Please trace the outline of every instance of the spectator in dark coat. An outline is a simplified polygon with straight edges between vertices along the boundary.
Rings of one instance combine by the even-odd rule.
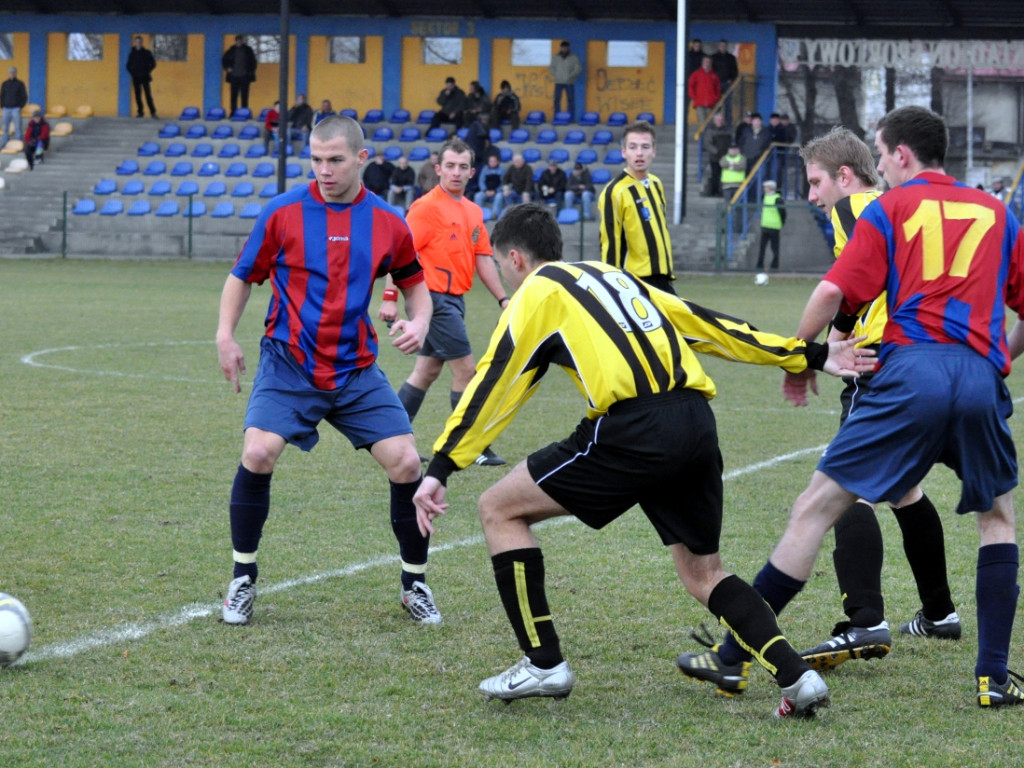
[[[0,87],[0,107],[2,107],[2,136],[0,136],[0,149],[7,144],[11,123],[14,123],[15,137],[20,138],[22,134],[22,110],[28,102],[27,90],[24,83],[17,76],[17,69],[13,66],[9,68],[9,76]]]
[[[491,124],[499,128],[504,120],[508,120],[512,130],[518,129],[520,125],[520,114],[521,106],[519,98],[512,90],[509,82],[505,80],[500,83],[500,93],[495,97],[492,108]]]
[[[152,118],[158,117],[151,92],[152,72],[156,67],[156,62],[152,52],[145,48],[142,36],[135,36],[126,64],[126,69],[131,76],[137,110],[136,117],[140,118],[144,117],[143,103],[142,96],[144,91],[146,101]]]
[[[439,106],[430,123],[430,128],[437,128],[443,123],[454,123],[456,130],[463,127],[464,113],[466,102],[466,94],[456,85],[454,77],[448,77],[445,82],[445,86],[438,95],[436,102]]]
[[[363,184],[369,190],[386,199],[389,189],[392,175],[395,169],[394,165],[386,160],[382,152],[375,155],[372,161],[366,165],[363,174]]]
[[[246,44],[243,35],[236,35],[234,45],[226,50],[222,57],[222,67],[225,72],[225,78],[230,87],[230,107],[232,115],[239,106],[245,108],[249,107],[249,91],[251,83],[256,80],[257,59],[252,48]]]
[[[709,161],[709,171],[705,194],[707,196],[720,197],[722,193],[721,186],[721,169],[720,160],[727,152],[733,141],[732,132],[726,123],[722,112],[716,112],[710,124],[703,134],[704,147],[708,155]]]
[[[722,93],[725,94],[739,76],[737,59],[728,49],[728,41],[722,38],[717,45],[717,50],[711,57],[713,70],[720,80]],[[726,100],[723,108],[726,122],[730,124],[732,120],[731,97]]]

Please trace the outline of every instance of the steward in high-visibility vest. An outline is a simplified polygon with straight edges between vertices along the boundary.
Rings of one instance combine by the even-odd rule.
[[[737,144],[733,143],[728,149],[727,153],[719,161],[721,168],[721,187],[723,196],[727,201],[731,199],[746,177],[746,159],[740,152]]]
[[[769,179],[763,183],[764,193],[762,201],[761,230],[761,235],[757,268],[763,269],[766,247],[770,243],[772,247],[773,257],[771,265],[771,270],[777,270],[779,263],[780,233],[785,221],[784,199],[776,191],[776,181]]]

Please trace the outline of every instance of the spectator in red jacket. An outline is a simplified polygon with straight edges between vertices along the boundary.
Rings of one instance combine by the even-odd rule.
[[[27,125],[24,137],[24,149],[28,162],[30,170],[34,169],[35,162],[43,162],[44,153],[49,145],[50,125],[45,119],[41,110],[35,110],[31,119]]]
[[[702,59],[701,67],[692,73],[688,81],[688,96],[696,108],[698,124],[704,123],[708,117],[712,108],[721,96],[721,84],[719,79],[712,69],[711,57],[706,55]]]

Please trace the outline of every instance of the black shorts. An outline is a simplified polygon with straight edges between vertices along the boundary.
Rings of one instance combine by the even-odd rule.
[[[705,396],[692,390],[681,390],[636,398],[614,404],[607,414],[595,420],[584,419],[567,439],[547,446],[527,456],[527,466],[533,480],[560,505],[591,528],[600,529],[638,503],[666,545],[682,543],[695,554],[706,555],[718,552],[722,521],[723,488],[722,479],[723,464],[718,442],[715,418]]]
[[[673,279],[666,275],[650,275],[641,278],[645,283],[665,292],[676,295],[674,288]]]

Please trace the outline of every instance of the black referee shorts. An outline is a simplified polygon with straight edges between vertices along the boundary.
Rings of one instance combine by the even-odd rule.
[[[598,420],[584,419],[567,439],[547,446],[527,456],[527,466],[533,480],[560,505],[591,528],[600,529],[638,503],[655,527],[665,545],[682,543],[695,554],[704,555],[718,552],[722,520],[723,489],[722,480],[723,464],[718,442],[715,418],[705,397],[696,391],[686,389],[620,401]]]

